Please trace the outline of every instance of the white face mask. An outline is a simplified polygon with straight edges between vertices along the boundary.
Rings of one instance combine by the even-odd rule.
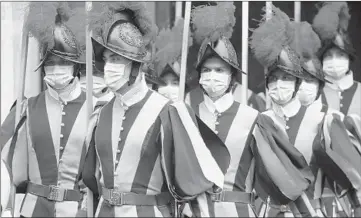
[[[45,74],[44,81],[50,86],[55,89],[62,89],[66,87],[71,81],[74,77],[73,75],[74,71],[74,66],[69,65],[65,66],[56,65],[54,66],[45,66],[44,68]]]
[[[299,90],[297,94],[300,101],[302,105],[307,106],[313,103],[316,99],[319,87],[318,81],[317,83],[313,82],[302,81]]]
[[[179,86],[177,85],[166,85],[168,86],[159,87],[158,89],[158,93],[162,94],[164,96],[174,102],[178,100],[179,88]]]
[[[349,70],[349,59],[347,58],[333,58],[335,59],[330,59],[323,61],[323,70],[325,74],[335,80],[338,80],[345,76],[346,74]]]
[[[111,91],[115,92],[125,85],[128,81],[129,80],[130,70],[126,70],[127,66],[133,62],[129,62],[128,64],[121,64],[111,63],[107,62],[104,67],[104,76],[105,84],[109,87]]]
[[[231,80],[231,75],[222,73],[219,73],[212,71],[213,72],[201,73],[201,77],[199,82],[202,86],[206,92],[211,98],[216,97],[223,95],[228,88]]]
[[[93,92],[92,92],[94,97],[99,98],[109,93],[109,90],[103,78],[95,76],[93,76]],[[83,90],[86,91],[86,81],[85,77],[82,77],[80,80],[80,85]]]
[[[295,90],[295,81],[289,81],[277,80],[277,81],[269,83],[268,86],[269,94],[273,102],[279,105],[284,105],[290,101]]]

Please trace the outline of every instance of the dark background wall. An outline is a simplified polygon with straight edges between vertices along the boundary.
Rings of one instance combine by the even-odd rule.
[[[349,33],[354,46],[357,51],[358,57],[361,57],[361,14],[360,16],[361,8],[361,2],[348,2],[350,8],[351,18],[349,26]],[[249,55],[248,72],[249,78],[248,82],[249,88],[257,93],[265,90],[264,89],[263,80],[264,80],[263,67],[254,59],[250,50],[249,51]],[[235,13],[236,19],[236,23],[231,40],[238,54],[239,63],[241,64],[242,38],[242,2],[234,2],[236,9]],[[258,2],[249,2],[249,29],[256,28],[258,23],[257,21],[261,19],[262,9],[265,5],[265,2]],[[317,2],[301,2],[301,21],[307,21],[311,23],[317,12],[316,5]],[[294,18],[294,2],[273,2],[274,5],[284,11],[290,18]],[[193,66],[196,60],[197,53],[200,45],[194,45],[189,49],[188,64],[188,71],[194,69]],[[354,77],[357,81],[361,81],[361,64],[359,59],[358,59],[352,63],[351,68],[354,72]],[[208,3],[206,2],[192,2],[192,7]],[[249,37],[252,33],[249,30]]]

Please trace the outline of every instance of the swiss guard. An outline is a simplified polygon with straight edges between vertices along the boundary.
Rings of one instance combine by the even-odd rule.
[[[350,18],[349,9],[346,2],[329,2],[323,4],[313,21],[313,28],[319,36],[322,42],[322,47],[319,51],[319,55],[322,62],[323,70],[327,78],[332,83],[326,83],[322,96],[323,103],[328,105],[329,107],[340,111],[346,115],[355,114],[361,117],[361,83],[353,80],[353,72],[350,68],[351,63],[357,57],[348,34],[348,26]]]
[[[19,187],[26,184],[26,195],[22,204],[20,213],[22,217],[71,217],[76,215],[83,193],[79,188],[80,182],[80,170],[83,164],[87,148],[84,144],[87,126],[86,105],[86,95],[81,89],[77,75],[82,64],[85,64],[82,58],[85,57],[85,18],[84,3],[31,2],[29,6],[29,14],[26,20],[26,30],[42,44],[41,50],[45,51],[44,57],[39,65],[45,72],[44,80],[48,88],[37,96],[24,100],[20,121],[13,136],[4,147],[2,155],[9,166],[15,186]]]
[[[321,84],[326,81],[322,78],[321,65],[317,61],[316,53],[321,43],[316,33],[312,29],[311,25],[305,22],[299,23],[291,23],[287,15],[274,6],[271,20],[262,23],[254,32],[252,36],[251,45],[255,56],[263,66],[267,67],[266,83],[272,103],[272,108],[263,113],[257,124],[254,134],[256,144],[252,145],[252,149],[256,154],[256,167],[255,172],[257,193],[262,197],[268,194],[270,198],[268,216],[286,216],[289,212],[296,216],[325,216],[321,208],[322,203],[321,198],[324,193],[325,181],[331,181],[333,191],[343,195],[349,192],[353,199],[357,199],[356,195],[359,187],[361,171],[358,167],[361,163],[360,157],[350,138],[342,121],[342,114],[321,104],[312,104],[307,107],[302,105],[296,95],[302,80],[306,81],[311,76],[320,80]],[[270,168],[279,167],[279,171],[269,171],[265,173],[264,169]],[[268,125],[268,120],[272,120],[272,126]]]
[[[194,110],[199,117],[217,136],[221,140],[225,143],[231,155],[230,165],[225,176],[223,190],[217,190],[213,192],[209,192],[186,204],[183,212],[185,216],[192,217],[255,217],[253,186],[253,166],[251,153],[249,145],[252,138],[252,131],[257,119],[259,112],[251,107],[241,104],[234,99],[233,88],[235,81],[237,75],[244,73],[240,68],[237,58],[236,52],[230,40],[235,23],[235,19],[234,15],[235,9],[233,2],[220,2],[216,5],[198,6],[192,10],[192,23],[195,30],[194,35],[195,38],[202,41],[198,55],[196,66],[197,71],[199,75],[199,83],[203,92],[203,101],[198,104]],[[204,202],[208,202],[208,210],[201,210],[196,206]],[[189,208],[190,204],[193,211]]]
[[[182,43],[184,21],[183,19],[179,19],[175,26],[170,29],[164,29],[160,31],[154,43],[155,51],[154,66],[156,75],[152,77],[155,81],[154,84],[156,84],[156,90],[161,94],[174,102],[178,100],[179,90],[180,74]],[[189,76],[192,74],[186,74],[186,82],[185,93],[188,89],[187,85],[192,78]],[[189,48],[192,44],[193,38],[189,34],[188,44]]]
[[[94,34],[92,39],[96,65],[99,70],[103,69],[105,82],[115,96],[110,102],[94,113],[90,121],[87,143],[90,147],[85,163],[82,175],[85,183],[100,199],[95,213],[95,217],[168,217],[174,215],[174,200],[180,201],[192,199],[208,190],[223,187],[224,173],[228,166],[230,159],[224,158],[220,160],[212,157],[229,157],[229,153],[223,143],[210,134],[207,128],[198,128],[198,121],[184,103],[180,102],[173,104],[166,98],[147,87],[142,69],[142,65],[150,61],[150,41],[155,37],[157,29],[147,11],[145,2],[112,2],[106,3],[94,2],[90,11],[89,26]],[[201,136],[214,137],[204,139]]]
[[[194,37],[197,44],[201,44],[209,32],[213,31],[217,28],[218,22],[223,28],[222,24],[225,23],[225,19],[230,19],[230,18],[225,11],[221,12],[214,11],[213,7],[207,7],[203,11],[210,10],[205,13],[203,12],[197,15],[200,16],[197,18],[201,25],[207,24],[213,26],[206,30],[207,26],[203,30],[199,29]],[[200,83],[198,87],[192,88],[186,96],[186,101],[195,111],[199,104],[205,101],[204,96],[204,89]],[[266,108],[266,104],[265,97],[261,95],[255,93],[249,89],[247,94],[248,98],[248,105],[249,105],[257,110],[263,112]],[[241,103],[242,93],[242,84],[240,83],[238,78],[242,78],[240,74],[232,79],[232,85],[229,87],[235,101]],[[235,21],[234,12],[230,12],[233,16],[230,21],[234,23],[227,28],[233,28]],[[229,42],[233,31],[225,30],[229,32],[228,40]],[[224,13],[225,18],[219,16],[218,13]],[[213,24],[208,24],[211,19]],[[211,11],[216,14],[210,14]],[[192,73],[190,69],[188,73]],[[231,50],[234,50],[233,45]],[[199,72],[196,68],[196,72],[200,73]],[[197,28],[201,28],[200,26]]]

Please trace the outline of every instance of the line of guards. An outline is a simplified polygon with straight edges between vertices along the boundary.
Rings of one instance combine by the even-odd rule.
[[[2,213],[6,208],[6,190],[10,190],[10,181],[3,183],[7,170],[19,193],[26,193],[20,212],[22,217],[63,217],[86,216],[88,188],[94,193],[95,217],[216,217],[289,216],[316,217],[347,216],[361,216],[361,122],[360,118],[361,84],[353,80],[353,72],[348,68],[356,56],[346,31],[350,17],[346,2],[323,3],[312,25],[306,22],[294,22],[279,8],[272,6],[272,18],[268,20],[264,17],[251,35],[250,44],[254,56],[268,70],[264,78],[272,106],[263,112],[264,103],[259,96],[252,95],[250,102],[261,112],[237,101],[237,91],[241,88],[235,77],[242,74],[235,50],[229,39],[235,22],[233,2],[222,2],[191,9],[193,31],[189,37],[201,45],[195,67],[197,74],[187,73],[187,81],[194,79],[199,81],[199,87],[188,92],[185,103],[176,101],[178,91],[183,20],[171,29],[162,30],[157,37],[157,27],[152,22],[144,2],[94,2],[88,15],[84,10],[84,2],[30,2],[26,27],[32,36],[37,38],[45,55],[39,66],[45,71],[46,90],[22,102],[22,114],[19,124],[14,128],[15,107],[1,127],[2,165],[1,171],[2,179],[1,195]],[[84,75],[85,27],[88,23],[91,30],[94,55],[94,111],[87,126],[85,83]],[[255,199],[263,203],[256,208]]]

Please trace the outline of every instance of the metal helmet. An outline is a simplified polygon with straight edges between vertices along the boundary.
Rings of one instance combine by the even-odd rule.
[[[244,73],[240,68],[236,52],[230,40],[233,32],[233,28],[235,24],[235,19],[234,15],[235,9],[233,2],[218,2],[217,5],[198,6],[192,10],[192,23],[195,29],[194,36],[196,42],[201,43],[197,58],[196,68],[199,73],[201,66],[206,59],[213,55],[215,55],[219,57],[235,69],[237,72]]]
[[[93,32],[93,37],[91,37],[93,45],[93,49],[95,56],[95,63],[97,68],[102,71],[104,66],[103,53],[106,48],[117,54],[139,63],[150,62],[151,60],[151,50],[149,43],[155,36],[158,30],[156,26],[153,22],[147,10],[146,3],[144,2],[126,2],[94,2],[89,21],[89,27]]]
[[[336,47],[348,54],[351,60],[354,60],[356,56],[356,52],[352,44],[348,34],[348,28],[350,17],[349,10],[347,2],[326,2],[321,5],[318,13],[315,17],[313,21],[313,27],[315,31],[319,36],[322,42],[322,47],[319,49],[318,54],[319,58],[322,60],[324,55],[327,51],[333,47]]]
[[[272,15],[271,19],[267,20],[265,14],[258,28],[254,29],[251,39],[250,46],[253,51],[255,57],[262,65],[268,69],[266,76],[266,84],[268,81],[268,77],[274,70],[279,69],[300,79],[305,79],[305,74],[302,68],[301,58],[294,46],[300,38],[295,33],[295,29],[287,15],[277,7],[272,6]]]
[[[40,44],[40,48],[43,53],[43,57],[40,63],[36,68],[35,71],[41,67],[50,55],[54,55],[71,62],[78,64],[85,64],[85,27],[86,23],[85,2],[79,2],[73,3],[67,2],[30,2],[28,10],[30,10],[26,19],[25,30],[29,32],[30,36],[36,37]]]

